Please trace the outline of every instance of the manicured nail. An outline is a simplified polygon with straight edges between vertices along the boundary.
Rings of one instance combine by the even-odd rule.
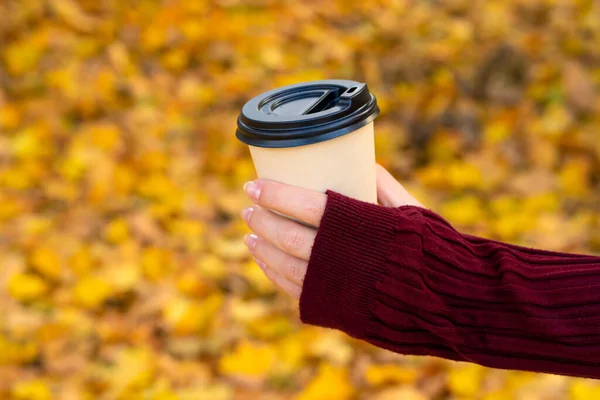
[[[254,201],[258,201],[260,196],[260,192],[261,190],[259,186],[256,182],[252,181],[248,182],[246,182],[243,187],[243,188],[249,197]]]
[[[247,234],[245,237],[245,243],[250,250],[250,251],[254,251],[254,249],[256,245],[258,239],[257,235],[253,234]]]
[[[246,223],[249,223],[251,215],[254,210],[253,207],[249,207],[242,210],[242,217]]]
[[[263,270],[266,268],[266,264],[260,260],[256,258],[254,258],[255,263]]]

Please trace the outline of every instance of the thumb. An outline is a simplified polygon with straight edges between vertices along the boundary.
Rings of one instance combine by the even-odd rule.
[[[385,168],[378,164],[377,165],[377,173],[376,177],[377,183],[377,196],[380,204],[387,207],[398,207],[406,205],[418,206],[419,207],[424,207],[421,203],[410,194]]]

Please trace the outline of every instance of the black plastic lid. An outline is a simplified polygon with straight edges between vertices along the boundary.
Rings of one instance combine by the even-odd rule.
[[[243,107],[237,122],[238,128],[235,134],[239,140],[249,145],[260,147],[279,148],[300,146],[329,140],[351,132],[373,121],[380,112],[375,97],[369,90],[366,84],[348,80],[320,80],[281,87],[264,93],[248,101]]]

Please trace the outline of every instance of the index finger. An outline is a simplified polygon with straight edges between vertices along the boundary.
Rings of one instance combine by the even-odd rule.
[[[254,181],[248,182],[244,185],[244,189],[252,201],[264,208],[280,213],[318,228],[326,206],[327,195],[307,189],[263,179],[259,179]]]

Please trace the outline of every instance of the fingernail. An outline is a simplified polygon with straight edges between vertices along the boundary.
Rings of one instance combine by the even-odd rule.
[[[245,237],[245,243],[250,250],[250,251],[254,251],[254,249],[256,245],[258,239],[257,235],[253,234],[247,234]]]
[[[242,210],[242,217],[246,223],[249,223],[250,218],[253,211],[254,211],[253,207],[249,207]]]
[[[256,258],[254,258],[255,263],[262,269],[264,270],[266,268],[266,264],[260,260]]]
[[[248,182],[246,182],[243,187],[243,188],[249,197],[254,201],[258,201],[260,196],[260,191],[261,191],[259,186],[256,182],[252,181]]]

